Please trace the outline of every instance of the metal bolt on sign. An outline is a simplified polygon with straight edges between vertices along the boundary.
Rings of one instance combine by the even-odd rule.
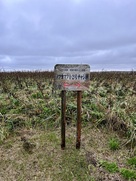
[[[66,120],[66,91],[77,91],[77,124],[76,143],[76,148],[79,149],[80,149],[81,139],[81,105],[82,91],[87,90],[89,86],[90,82],[90,66],[86,64],[56,64],[54,68],[55,77],[54,80],[54,88],[60,90],[61,90],[61,149],[65,149],[66,143],[65,145]]]

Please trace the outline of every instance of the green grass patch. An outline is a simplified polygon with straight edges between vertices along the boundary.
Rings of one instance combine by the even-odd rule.
[[[108,143],[110,150],[116,151],[115,150],[119,149],[119,142],[117,138],[112,138],[108,141],[110,142]]]
[[[128,159],[127,162],[128,164],[133,166],[136,167],[136,156],[133,157]]]
[[[131,180],[132,180],[136,179],[136,171],[124,168],[123,168],[119,170],[121,171],[120,172],[122,176],[126,179],[130,181]]]
[[[100,162],[102,167],[103,167],[108,171],[111,173],[115,173],[119,171],[117,164],[113,162],[102,161]]]

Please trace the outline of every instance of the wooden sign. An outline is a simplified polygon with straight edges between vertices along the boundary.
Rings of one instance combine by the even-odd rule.
[[[87,90],[89,86],[90,82],[90,66],[86,64],[57,64],[54,69],[55,77],[54,85],[55,89],[63,90],[74,91],[78,91]]]

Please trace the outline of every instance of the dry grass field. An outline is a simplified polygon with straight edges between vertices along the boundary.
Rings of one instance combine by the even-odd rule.
[[[60,91],[53,90],[53,82],[54,72],[0,72],[0,181],[24,181],[28,180],[33,181],[105,181],[117,181],[136,180],[136,72],[92,72],[91,74],[89,90],[82,93],[82,121],[81,150],[75,149],[76,135],[76,92],[67,92],[66,125],[66,149],[62,151],[60,146],[61,140],[60,126],[61,114],[61,100]]]

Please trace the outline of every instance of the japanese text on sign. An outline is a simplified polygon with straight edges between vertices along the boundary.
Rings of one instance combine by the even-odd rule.
[[[65,80],[87,80],[88,78],[88,74],[82,74],[84,75],[76,74],[60,74],[56,75],[57,80],[58,79]]]

